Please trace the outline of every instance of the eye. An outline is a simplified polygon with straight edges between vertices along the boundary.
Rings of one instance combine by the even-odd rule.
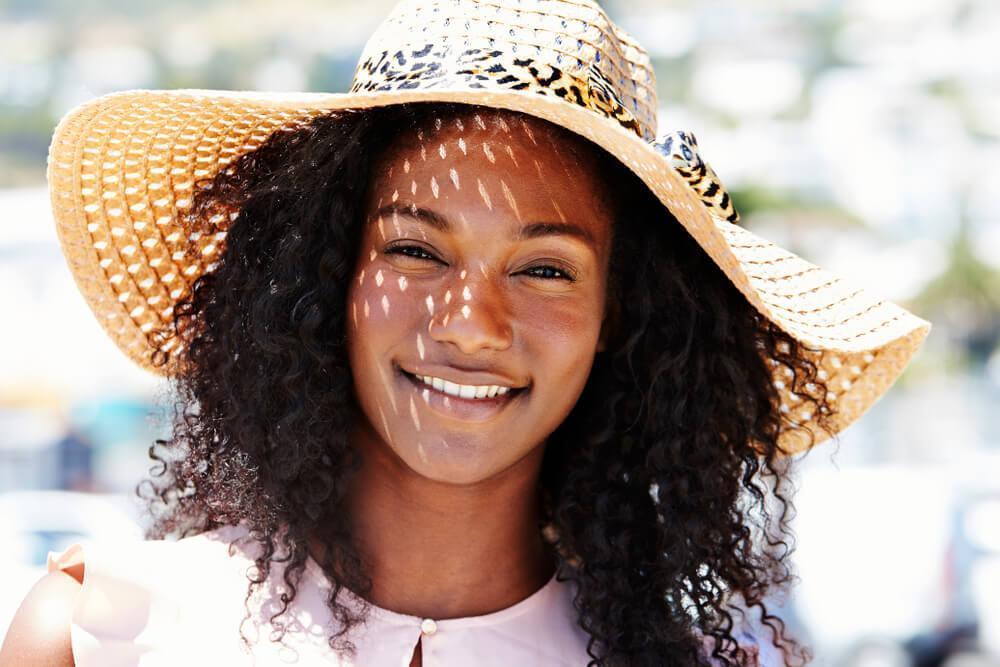
[[[530,272],[548,270],[559,274],[559,276],[532,276],[550,280],[562,280],[568,282],[575,282],[575,277],[568,271],[556,266],[548,265],[539,265],[525,270],[524,273],[528,274]]]
[[[399,244],[388,247],[384,252],[385,255],[394,254],[414,259],[428,259],[436,261],[438,259],[432,255],[420,246],[409,244]],[[414,251],[417,253],[421,253],[425,256],[421,257],[405,251]]]
[[[567,282],[575,282],[575,275],[569,270],[559,266],[543,264],[531,267],[521,272],[527,275],[544,280],[561,280]],[[386,248],[383,253],[387,255],[393,254],[417,260],[441,261],[420,246],[409,244],[396,244]],[[531,272],[553,272],[559,275],[538,275]]]

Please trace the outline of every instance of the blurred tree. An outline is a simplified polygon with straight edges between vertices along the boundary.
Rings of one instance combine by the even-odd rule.
[[[973,250],[968,216],[963,211],[958,231],[949,248],[947,269],[928,284],[914,302],[914,307],[950,332],[965,353],[967,363],[981,368],[1000,342],[1000,272],[981,261]]]

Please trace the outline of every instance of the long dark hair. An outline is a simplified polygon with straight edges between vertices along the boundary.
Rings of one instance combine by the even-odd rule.
[[[574,409],[548,440],[540,482],[547,536],[559,561],[560,576],[579,583],[575,605],[581,627],[590,635],[591,665],[705,665],[704,638],[713,638],[712,655],[727,666],[744,658],[737,644],[735,616],[754,609],[789,662],[811,657],[767,608],[765,597],[795,580],[787,559],[791,551],[789,458],[779,449],[779,436],[795,426],[780,413],[772,363],[783,367],[787,384],[821,415],[830,415],[825,386],[804,348],[754,309],[678,222],[633,173],[600,148],[566,129],[553,126],[567,140],[600,152],[604,173],[617,197],[608,296],[620,304],[619,323]],[[405,127],[417,127],[431,112],[441,118],[463,105],[418,103],[376,109],[326,112],[290,131],[277,133],[199,185],[187,218],[195,233],[217,233],[224,220],[225,247],[212,270],[200,276],[175,309],[173,326],[184,347],[174,384],[178,395],[173,433],[149,447],[156,464],[140,488],[155,512],[150,537],[193,535],[227,524],[245,524],[262,548],[246,595],[265,580],[280,552],[289,593],[272,619],[278,628],[305,570],[308,537],[320,535],[328,547],[324,567],[332,583],[328,602],[339,625],[329,644],[345,652],[353,649],[346,632],[361,618],[334,601],[342,586],[364,595],[371,585],[342,517],[350,477],[359,465],[346,433],[360,416],[345,348],[346,295],[360,241],[361,207],[373,157]]]

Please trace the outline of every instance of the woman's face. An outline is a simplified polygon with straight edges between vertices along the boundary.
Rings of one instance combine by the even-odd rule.
[[[543,122],[502,112],[471,112],[433,121],[419,130],[405,130],[376,162],[366,204],[361,250],[348,297],[348,346],[357,396],[373,440],[390,450],[417,474],[439,481],[467,484],[490,478],[534,453],[539,458],[546,438],[568,415],[585,386],[596,351],[603,349],[607,275],[613,217],[591,154],[578,154],[552,136]],[[450,395],[447,391],[492,385],[511,388],[493,399]],[[444,391],[422,382],[416,375],[444,380]]]

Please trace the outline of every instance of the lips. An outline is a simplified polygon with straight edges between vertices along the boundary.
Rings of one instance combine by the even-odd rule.
[[[452,420],[476,423],[488,421],[503,413],[509,405],[517,403],[530,386],[512,389],[505,394],[490,398],[468,399],[444,393],[424,383],[412,374],[397,366],[396,370],[402,381],[416,389],[420,397],[419,402],[424,404],[434,412]]]
[[[459,385],[482,386],[496,385],[509,388],[512,392],[530,387],[530,382],[512,379],[510,375],[500,374],[482,370],[465,369],[457,366],[428,363],[409,364],[407,368],[403,368],[399,363],[394,361],[393,366],[396,371],[412,376],[427,376],[439,378]]]
[[[492,398],[485,397],[481,398],[473,398],[467,399],[440,391],[419,379],[417,376],[397,366],[397,371],[409,380],[416,386],[421,389],[425,388],[431,391],[447,396],[451,399],[474,402],[483,402],[496,401],[501,402],[505,399],[511,398],[527,390],[528,386],[518,387],[510,387],[506,393],[502,395],[498,395]],[[455,383],[457,384],[480,385],[490,383]]]

